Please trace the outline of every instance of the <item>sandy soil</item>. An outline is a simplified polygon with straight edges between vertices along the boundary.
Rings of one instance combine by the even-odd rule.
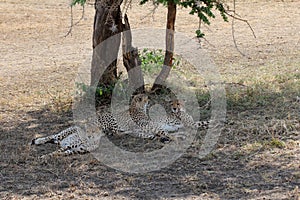
[[[72,124],[72,114],[70,110],[70,101],[78,68],[83,65],[91,58],[92,44],[91,40],[94,10],[92,6],[86,6],[84,18],[73,30],[71,35],[64,37],[69,29],[70,19],[69,1],[32,1],[0,0],[0,114],[0,144],[1,148],[0,173],[0,199],[299,199],[300,173],[299,104],[295,98],[300,95],[300,87],[281,92],[274,90],[280,94],[280,105],[266,105],[258,108],[242,109],[235,104],[228,107],[228,118],[236,123],[226,126],[215,151],[207,158],[200,160],[188,153],[166,168],[158,171],[140,175],[133,175],[114,170],[103,165],[90,155],[76,156],[57,159],[47,164],[38,163],[37,156],[55,149],[50,145],[45,148],[31,148],[28,144],[35,136],[55,133]],[[241,16],[248,20],[256,34],[255,39],[246,23],[235,21],[235,34],[238,47],[247,56],[242,56],[235,48],[232,40],[231,23],[222,22],[218,15],[209,27],[204,27],[207,41],[203,41],[203,48],[207,49],[220,71],[226,82],[231,83],[242,80],[245,85],[256,80],[262,80],[266,77],[278,77],[291,75],[290,83],[299,87],[300,46],[299,41],[300,28],[299,1],[246,0],[237,2],[236,9]],[[152,7],[148,5],[143,9],[134,2],[128,12],[132,28],[154,27],[164,28],[166,9],[158,8],[153,16],[147,14]],[[187,14],[185,10],[179,8],[176,29],[192,37],[198,25],[197,19]],[[273,148],[265,143],[258,143],[265,138],[272,139],[274,134],[285,142],[285,148]],[[74,14],[75,21],[81,17],[81,7],[76,7]]]

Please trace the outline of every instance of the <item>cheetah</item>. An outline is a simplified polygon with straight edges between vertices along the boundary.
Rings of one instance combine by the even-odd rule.
[[[176,99],[174,100],[167,100],[168,108],[170,108],[170,112],[166,114],[168,115],[167,116],[159,117],[161,116],[157,116],[152,120],[156,121],[153,123],[160,124],[163,128],[163,129],[168,131],[169,132],[175,132],[182,128],[187,127],[185,128],[199,129],[203,129],[201,130],[208,129],[208,127],[210,122],[208,121],[200,121],[194,122],[193,118],[186,112],[183,101]]]
[[[172,119],[173,119],[173,123],[177,125],[179,127],[186,127],[196,129],[208,129],[209,127],[210,121],[200,121],[194,122],[193,118],[187,113],[184,106],[184,102],[180,100],[176,99],[169,102],[170,103],[171,111],[172,111],[170,116],[168,117]]]
[[[56,156],[68,156],[74,154],[84,154],[93,151],[99,147],[100,138],[104,135],[101,129],[97,128],[96,125],[90,126],[83,128],[79,126],[72,126],[62,131],[57,134],[51,135],[49,136],[36,138],[32,140],[31,145],[42,145],[48,143],[58,144],[60,148],[57,150],[48,154],[40,156],[39,159],[45,160],[48,158]],[[92,135],[86,135],[87,132],[92,132]],[[93,130],[90,129],[93,128]]]
[[[168,131],[163,128],[156,123],[151,121],[146,112],[149,100],[147,95],[143,94],[135,95],[132,100],[131,105],[128,110],[115,114],[110,113],[101,111],[97,111],[98,121],[102,127],[104,131],[110,132],[114,134],[130,134],[138,137],[145,138],[153,139],[159,137],[165,137],[168,141]]]
[[[74,154],[82,154],[90,152],[95,150],[98,146],[101,137],[104,136],[104,132],[108,130],[114,132],[113,133],[129,131],[129,128],[133,128],[135,126],[138,131],[138,137],[148,138],[153,139],[157,137],[161,137],[163,141],[168,141],[168,133],[155,124],[149,120],[148,116],[145,113],[148,102],[148,96],[141,94],[135,96],[132,101],[132,103],[128,111],[125,111],[117,115],[118,120],[110,113],[106,112],[102,113],[97,112],[97,120],[88,126],[84,129],[78,126],[73,126],[66,129],[56,134],[44,137],[36,138],[32,140],[31,145],[40,145],[50,143],[58,144],[60,147],[57,151],[41,156],[43,158],[64,155],[66,156]],[[86,134],[85,131],[90,128],[96,126],[93,131],[89,131],[93,134]]]
[[[132,134],[139,137],[152,139],[156,138],[160,138],[162,142],[168,141],[172,140],[168,133],[171,130],[176,131],[184,126],[200,128],[199,127],[205,128],[208,126],[208,122],[194,122],[192,117],[186,113],[183,104],[177,100],[170,102],[172,114],[163,119],[155,120],[151,120],[146,113],[146,109],[148,104],[148,97],[143,94],[134,96],[129,110],[120,113],[114,116],[113,113],[97,111],[97,120],[84,129],[78,126],[72,126],[56,134],[44,137],[36,138],[32,140],[32,145],[40,145],[50,143],[58,144],[60,147],[58,150],[43,156],[41,158],[64,155],[81,154],[87,153],[96,150],[99,144],[100,138],[105,135],[106,132],[111,132],[114,134]],[[92,131],[88,131],[92,134],[86,134],[85,131],[96,126]]]

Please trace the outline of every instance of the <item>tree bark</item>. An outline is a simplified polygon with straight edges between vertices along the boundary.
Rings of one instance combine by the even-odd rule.
[[[125,15],[124,20],[125,24],[123,26],[122,44],[123,58],[123,63],[128,73],[129,87],[129,93],[132,94],[143,93],[144,91],[144,83],[143,74],[141,68],[141,61],[139,58],[138,52],[138,48],[134,48],[132,45],[132,37],[131,33],[130,26],[127,15]]]
[[[152,90],[159,89],[157,88],[162,88],[165,84],[165,82],[170,72],[172,66],[174,47],[174,33],[175,29],[176,9],[176,5],[174,2],[170,1],[169,0],[168,5],[167,23],[166,28],[167,28],[166,33],[166,51],[165,53],[164,64],[160,73],[157,77],[152,88]]]
[[[91,86],[104,87],[112,88],[116,82],[117,78],[117,68],[116,66],[118,53],[120,45],[121,38],[119,33],[122,31],[122,21],[121,17],[120,4],[123,2],[119,0],[112,0],[108,1],[102,0],[95,0],[95,10],[93,34],[93,53],[91,73]],[[106,23],[110,13],[117,29],[117,30],[112,31],[112,20],[110,23]],[[113,10],[109,9],[114,5],[118,2],[118,6]],[[104,96],[104,98],[108,98],[111,96]],[[97,100],[97,94],[96,97]]]

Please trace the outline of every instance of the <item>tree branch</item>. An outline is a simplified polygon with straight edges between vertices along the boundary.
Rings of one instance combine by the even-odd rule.
[[[176,5],[174,2],[170,1],[168,3],[167,26],[166,24],[166,49],[165,53],[164,64],[160,73],[157,77],[152,88],[153,91],[157,88],[161,88],[164,84],[170,72],[172,66],[174,47],[174,33],[175,29],[176,9]]]
[[[233,4],[234,6],[233,10],[233,14],[231,14],[227,11],[225,11],[225,15],[226,14],[231,17],[232,17],[232,34],[233,40],[235,47],[239,53],[243,56],[247,56],[238,48],[238,46],[236,42],[235,34],[234,23],[235,19],[237,19],[238,20],[246,23],[252,32],[252,33],[255,39],[256,37],[255,33],[254,31],[250,24],[247,20],[243,19],[239,16],[236,13],[236,7],[235,0],[234,0]],[[237,16],[239,17],[236,17]]]
[[[71,18],[71,22],[70,22],[71,24],[68,31],[64,37],[67,37],[68,35],[72,35],[72,31],[73,27],[80,23],[80,21],[82,21],[84,17],[85,13],[85,7],[83,4],[82,9],[83,7],[82,12],[81,18],[77,21],[78,22],[73,23],[73,6],[71,6],[71,12],[70,10]]]
[[[128,14],[125,14],[124,19],[122,41],[123,63],[127,71],[128,75],[130,94],[133,93],[140,93],[144,92],[144,83],[143,74],[141,68],[141,61],[138,54],[138,49],[133,47],[132,44],[132,38],[129,21],[127,15]]]

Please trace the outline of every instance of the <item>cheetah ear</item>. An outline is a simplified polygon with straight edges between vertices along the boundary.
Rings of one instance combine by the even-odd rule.
[[[163,99],[167,102],[171,102],[173,100],[168,96],[167,96]]]
[[[188,102],[187,101],[186,98],[181,98],[183,99],[179,99],[184,103]]]

